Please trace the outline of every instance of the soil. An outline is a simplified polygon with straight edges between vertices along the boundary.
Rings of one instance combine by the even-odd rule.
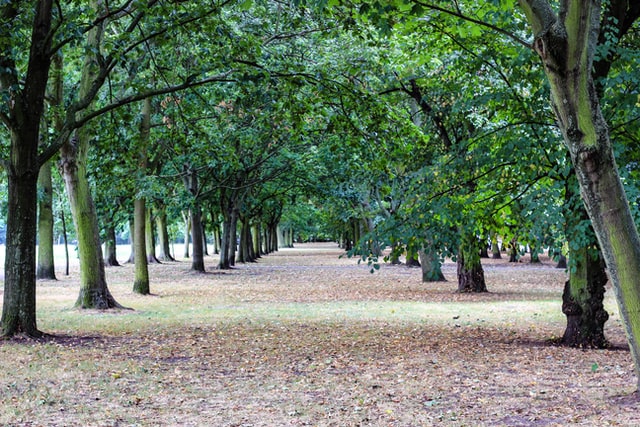
[[[455,264],[448,262],[442,268],[448,282],[420,283],[420,268],[384,265],[372,275],[369,267],[344,257],[335,244],[299,244],[228,271],[216,271],[214,257],[207,257],[208,273],[189,273],[188,261],[150,265],[153,297],[134,297],[126,303],[135,305],[137,298],[158,298],[192,305],[193,315],[161,323],[143,330],[85,336],[69,331],[55,333],[48,343],[56,347],[67,376],[53,377],[49,381],[75,381],[72,395],[56,397],[51,405],[22,418],[23,425],[78,425],[90,418],[92,425],[275,426],[640,426],[640,407],[632,361],[610,291],[607,302],[611,316],[605,332],[612,346],[604,350],[564,348],[554,344],[562,332],[561,295],[566,273],[544,256],[540,264],[483,258],[488,294],[456,294]],[[130,283],[131,266],[108,268],[109,283]],[[95,364],[93,374],[83,371],[79,359]],[[74,287],[71,282],[42,284],[46,288]],[[97,414],[83,419],[80,407]],[[10,363],[6,352],[1,353],[2,363]],[[0,397],[14,399],[6,389]],[[124,319],[132,314],[119,312]],[[79,313],[89,318],[97,314]]]

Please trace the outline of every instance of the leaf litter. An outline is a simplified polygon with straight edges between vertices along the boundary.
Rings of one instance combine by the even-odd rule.
[[[610,291],[607,296],[612,315],[606,329],[612,348],[601,350],[563,348],[552,344],[563,329],[560,299],[565,276],[548,260],[538,265],[484,259],[489,294],[455,294],[455,264],[447,263],[443,268],[449,282],[420,284],[420,269],[386,265],[374,274],[352,259],[338,258],[341,252],[332,244],[306,244],[264,257],[257,263],[241,265],[223,274],[188,275],[188,262],[151,265],[153,298],[131,295],[132,266],[107,270],[112,293],[136,310],[109,316],[63,309],[64,317],[85,319],[78,326],[52,331],[53,337],[39,342],[20,340],[0,343],[2,424],[19,426],[204,426],[581,426],[631,426],[640,424],[640,406],[635,391],[636,377]],[[74,302],[73,278],[59,284],[48,282],[40,293],[63,302]],[[207,265],[216,265],[211,256]]]

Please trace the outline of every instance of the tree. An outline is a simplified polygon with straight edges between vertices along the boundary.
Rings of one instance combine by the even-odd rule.
[[[56,280],[54,260],[53,241],[53,230],[54,226],[53,207],[53,189],[51,172],[52,166],[50,162],[46,162],[40,169],[38,180],[39,192],[38,217],[38,259],[36,275],[37,279],[43,279]]]
[[[150,283],[148,267],[146,233],[147,235],[147,216],[148,210],[146,206],[146,198],[144,194],[139,194],[135,197],[134,204],[134,240],[135,248],[134,252],[135,272],[133,291],[143,295],[148,295],[150,292]],[[137,149],[138,167],[138,178],[141,182],[146,175],[148,159],[148,148],[150,136],[151,118],[151,113],[152,107],[150,98],[146,98],[143,102],[141,117],[139,140]]]
[[[582,196],[605,259],[609,275],[613,284],[637,373],[640,382],[640,283],[637,279],[640,275],[640,239],[618,171],[608,127],[600,106],[600,101],[592,73],[592,69],[601,31],[601,6],[599,2],[588,0],[562,0],[557,11],[545,0],[519,0],[534,33],[533,47],[541,58],[551,90],[551,103],[575,168]],[[630,25],[640,14],[638,4],[630,8],[626,1],[613,1],[608,5],[611,11],[622,11],[622,16],[618,16],[616,36],[620,34],[623,25]]]
[[[33,14],[23,14],[17,3],[11,2],[0,5],[0,87],[4,106],[0,113],[3,122],[11,132],[10,157],[5,167],[9,183],[4,297],[2,317],[0,322],[3,337],[21,333],[31,336],[42,336],[36,325],[35,277],[36,249],[37,180],[40,167],[45,159],[38,156],[39,133],[44,107],[44,101],[51,58],[52,39],[51,34],[53,1],[41,0],[34,5]],[[33,24],[24,26],[33,29],[30,37],[27,58],[16,57],[16,52],[23,52],[22,35],[14,30],[16,22],[24,24],[30,18]],[[24,60],[28,65],[26,75],[21,75],[19,62]]]

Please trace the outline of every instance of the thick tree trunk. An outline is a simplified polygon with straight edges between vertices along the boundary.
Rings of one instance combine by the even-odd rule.
[[[147,246],[145,238],[147,221],[146,220],[146,213],[145,198],[139,197],[134,200],[134,219],[135,265],[133,292],[143,295],[150,295],[150,285],[146,247]]]
[[[121,307],[110,294],[106,282],[104,261],[99,236],[99,229],[97,215],[87,176],[87,162],[89,145],[93,135],[86,125],[77,130],[75,136],[64,144],[61,150],[60,159],[60,169],[64,179],[70,203],[78,240],[78,254],[80,262],[80,290],[76,305],[80,308],[93,308],[104,309]],[[95,85],[99,81],[100,67],[102,59],[100,53],[104,23],[94,25],[88,33],[81,79],[78,94],[79,99],[85,100],[90,97]],[[96,2],[91,4],[96,10],[101,6]]]
[[[35,284],[36,242],[37,182],[38,170],[34,155],[30,162],[31,166],[28,170],[24,164],[19,167],[13,166],[7,171],[8,181],[8,204],[5,269],[5,279],[2,316],[1,320],[3,336],[12,336],[19,333],[24,333],[29,336],[38,337],[42,335],[36,324],[36,288]],[[11,156],[22,161],[26,160],[23,155]],[[16,170],[21,170],[20,174],[16,174]]]
[[[73,139],[64,145],[61,150],[60,163],[61,172],[64,178],[78,240],[78,255],[80,262],[80,292],[75,305],[80,308],[96,308],[100,309],[121,308],[109,292],[106,281],[103,256],[99,236],[99,230],[96,212],[86,172],[86,164],[88,144],[92,136],[86,131],[81,129],[78,133],[78,137]]]
[[[105,265],[108,266],[120,266],[120,265],[117,259],[117,254],[116,249],[117,249],[115,228],[113,226],[109,226],[106,228],[105,251]]]
[[[39,193],[38,220],[38,254],[36,275],[37,279],[41,279],[56,280],[54,261],[53,230],[54,221],[53,216],[53,202],[52,187],[51,162],[46,162],[40,169],[38,180]]]
[[[604,332],[604,325],[609,317],[603,306],[605,287],[608,279],[604,262],[600,253],[597,240],[589,221],[587,213],[578,193],[578,185],[575,174],[571,174],[566,181],[564,215],[566,227],[565,233],[569,242],[571,266],[569,270],[569,279],[565,284],[562,309],[567,318],[567,326],[562,339],[562,344],[574,347],[605,348],[608,344]]]
[[[0,29],[3,51],[0,55],[0,87],[7,96],[2,98],[3,109],[10,134],[10,151],[6,169],[8,180],[7,220],[3,309],[0,324],[2,335],[8,337],[20,333],[36,337],[43,335],[36,326],[36,260],[37,180],[41,164],[38,158],[39,128],[44,109],[44,100],[51,59],[51,38],[52,0],[43,0],[35,4],[27,73],[24,81],[20,81],[20,76],[14,55],[19,49],[17,38],[22,37],[10,23],[20,13],[29,13],[18,6],[3,6],[3,24]]]
[[[600,3],[593,1],[564,0],[561,5],[562,15],[556,15],[549,2],[538,0],[519,0],[536,35],[534,46],[541,59],[551,87],[551,102],[577,174],[580,190],[603,254],[617,299],[630,347],[638,380],[640,385],[640,279],[640,240],[618,172],[607,126],[601,111],[599,101],[591,73],[600,29]]]
[[[473,292],[478,293],[487,291],[481,260],[479,254],[479,250],[476,237],[472,234],[464,233],[458,252],[457,262],[458,292]]]
[[[604,326],[609,316],[603,305],[604,296],[607,277],[603,260],[595,248],[583,248],[578,251],[572,251],[571,255],[572,263],[570,278],[565,284],[563,295],[562,311],[567,316],[567,325],[562,338],[562,344],[573,347],[596,348],[605,348],[608,344],[604,334]]]

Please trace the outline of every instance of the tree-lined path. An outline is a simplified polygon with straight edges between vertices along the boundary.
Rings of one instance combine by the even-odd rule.
[[[553,345],[553,339],[562,333],[565,320],[559,308],[565,272],[543,256],[541,265],[483,259],[490,294],[456,294],[455,264],[447,261],[442,268],[448,282],[421,284],[420,269],[385,264],[374,274],[353,259],[338,256],[344,252],[333,243],[298,244],[232,270],[215,270],[216,256],[205,257],[206,274],[192,273],[189,261],[148,265],[155,291],[147,298],[134,293],[130,286],[134,265],[106,269],[114,296],[126,306],[136,306],[136,310],[99,311],[71,309],[79,279],[73,267],[69,277],[40,282],[38,289],[40,322],[57,337],[44,341],[8,341],[0,344],[2,413],[0,423],[46,425],[110,425],[335,426],[503,425],[516,426],[595,425],[633,425],[640,423],[639,406],[632,394],[636,385],[632,362],[610,291],[604,301],[612,316],[606,331],[613,347],[607,350],[573,349]]]

